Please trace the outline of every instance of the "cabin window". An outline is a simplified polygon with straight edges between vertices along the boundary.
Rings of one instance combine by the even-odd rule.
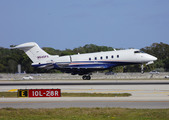
[[[117,55],[117,58],[119,58],[119,55]]]
[[[108,56],[106,56],[106,59],[108,59]]]
[[[134,53],[140,53],[140,51],[134,51]]]
[[[115,57],[113,56],[112,54],[111,58]]]
[[[89,61],[91,61],[91,58],[89,58]]]
[[[97,57],[95,57],[95,60],[97,60]]]
[[[100,58],[101,59],[103,59],[102,55]]]
[[[140,51],[134,51],[134,53],[144,53],[146,52]]]

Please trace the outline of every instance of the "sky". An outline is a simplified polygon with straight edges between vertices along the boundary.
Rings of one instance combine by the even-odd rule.
[[[89,44],[94,44],[100,46],[106,46],[116,48],[135,48],[139,49],[148,46],[150,46],[154,43],[158,43],[162,42],[169,45],[169,0],[0,0],[0,47],[10,48],[10,45],[17,45],[28,42],[35,42],[41,47],[50,47],[56,49],[63,50],[68,49],[72,49]]]

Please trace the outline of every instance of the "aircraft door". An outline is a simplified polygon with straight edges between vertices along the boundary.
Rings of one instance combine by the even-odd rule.
[[[69,56],[70,58],[70,62],[72,62],[72,58],[73,57]]]

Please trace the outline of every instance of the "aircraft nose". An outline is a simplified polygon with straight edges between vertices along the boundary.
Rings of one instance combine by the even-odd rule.
[[[156,61],[158,59],[156,57],[152,56],[152,61]]]

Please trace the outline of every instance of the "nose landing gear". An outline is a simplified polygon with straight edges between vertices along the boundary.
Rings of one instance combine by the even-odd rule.
[[[144,67],[142,63],[141,68],[141,72],[143,75],[144,71]]]

